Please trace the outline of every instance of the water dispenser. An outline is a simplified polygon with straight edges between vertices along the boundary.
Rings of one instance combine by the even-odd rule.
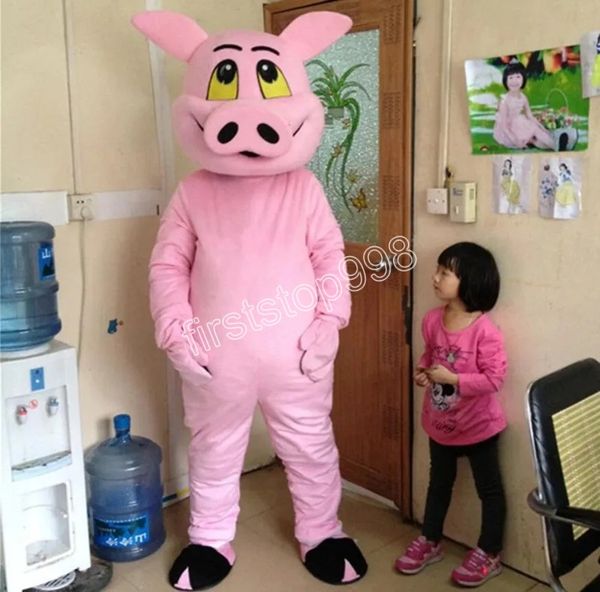
[[[0,479],[2,483],[0,498],[0,520],[2,532],[2,570],[8,592],[16,592],[62,578],[65,582],[75,577],[75,570],[87,570],[90,566],[85,485],[79,411],[76,350],[72,347],[53,339],[44,353],[33,356],[22,350],[18,357],[1,352],[0,451]]]

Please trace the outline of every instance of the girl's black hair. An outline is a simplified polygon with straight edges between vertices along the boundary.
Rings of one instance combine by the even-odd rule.
[[[525,67],[519,61],[514,63],[509,63],[506,67],[504,71],[502,81],[504,86],[508,91],[507,79],[508,81],[508,76],[515,74],[519,74],[522,76],[522,80],[521,89],[524,88],[527,81],[527,76]]]
[[[443,251],[438,258],[438,264],[452,271],[460,280],[458,296],[465,305],[468,312],[481,311],[486,312],[492,309],[497,301],[500,289],[500,275],[494,258],[491,252],[477,244],[470,242],[461,242],[450,246]]]

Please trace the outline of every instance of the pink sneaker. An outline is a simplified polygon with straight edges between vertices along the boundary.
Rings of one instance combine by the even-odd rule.
[[[461,566],[453,570],[451,577],[454,582],[462,586],[471,587],[476,587],[484,583],[491,578],[500,574],[502,570],[499,555],[489,555],[480,548],[476,548],[468,552]]]
[[[441,560],[443,555],[440,543],[436,544],[427,540],[424,536],[421,535],[410,543],[405,553],[395,561],[395,566],[396,570],[404,574],[411,575],[418,573],[423,570],[426,566]]]

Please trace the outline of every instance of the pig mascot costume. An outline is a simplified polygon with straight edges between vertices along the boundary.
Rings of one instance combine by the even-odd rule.
[[[197,590],[213,586],[227,576],[236,558],[232,545],[239,508],[239,481],[255,407],[260,405],[276,452],[284,464],[295,510],[295,533],[304,565],[317,578],[332,585],[358,581],[368,571],[365,559],[352,539],[345,535],[337,515],[342,489],[331,420],[333,365],[338,346],[338,331],[349,323],[350,301],[341,233],[319,182],[304,167],[318,146],[325,119],[320,101],[313,93],[303,64],[344,35],[352,27],[349,17],[328,11],[305,14],[293,21],[280,35],[238,30],[210,36],[189,17],[170,12],[150,11],[134,16],[134,26],[170,55],[187,63],[183,94],[174,102],[173,119],[177,137],[186,154],[203,168],[181,181],[163,216],[150,263],[150,302],[158,342],[182,377],[185,422],[192,434],[189,451],[191,512],[188,545],[174,562],[169,574],[170,584],[181,590]]]

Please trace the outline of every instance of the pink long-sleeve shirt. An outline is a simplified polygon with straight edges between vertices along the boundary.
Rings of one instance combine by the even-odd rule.
[[[481,315],[468,327],[460,331],[448,331],[443,323],[444,306],[428,311],[422,322],[422,331],[426,349],[419,362],[419,366],[427,368],[437,364],[442,365],[458,375],[458,385],[434,384],[426,389],[422,411],[422,425],[427,434],[438,443],[446,445],[468,445],[483,441],[502,431],[507,425],[505,415],[497,396],[503,384],[507,368],[507,360],[502,333],[486,314]]]

